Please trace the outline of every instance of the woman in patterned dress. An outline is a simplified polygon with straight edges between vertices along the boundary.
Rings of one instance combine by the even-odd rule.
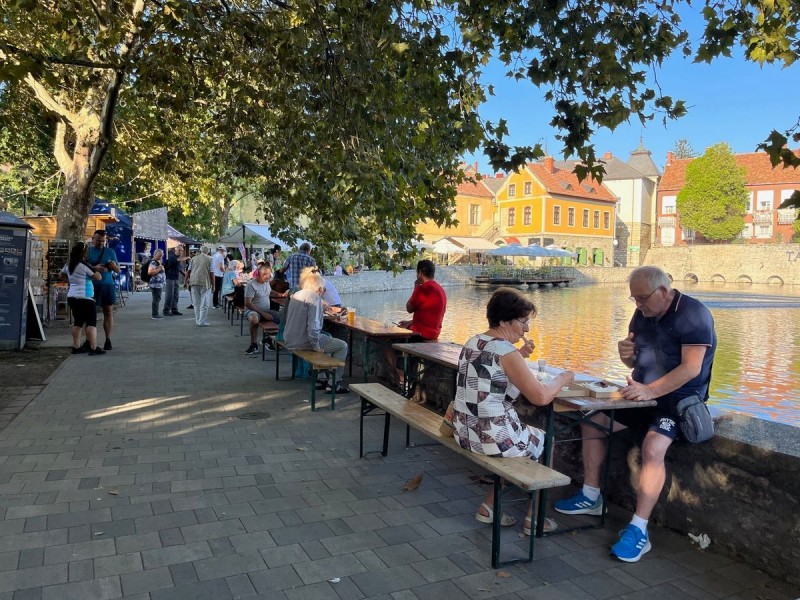
[[[513,404],[521,397],[534,406],[545,406],[552,402],[557,392],[575,379],[573,372],[564,372],[546,381],[539,381],[524,360],[533,352],[534,344],[525,338],[525,332],[529,330],[529,322],[536,314],[536,306],[517,290],[509,288],[499,288],[492,296],[487,306],[488,330],[469,339],[460,354],[453,421],[455,437],[462,447],[471,451],[489,456],[506,457],[529,457],[537,461],[543,450],[545,433],[541,430],[522,423]],[[476,520],[491,524],[493,517],[493,494],[491,489],[476,513]],[[503,514],[501,522],[502,526],[512,526],[517,521],[512,517]],[[524,530],[529,535],[531,509],[529,505]],[[545,531],[555,529],[555,522],[549,519]],[[524,345],[518,349],[513,345],[521,340]]]

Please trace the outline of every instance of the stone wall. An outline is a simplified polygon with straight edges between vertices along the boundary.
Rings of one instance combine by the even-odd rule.
[[[412,270],[407,270],[396,274],[390,271],[366,271],[349,276],[330,278],[340,294],[346,294],[379,291],[401,290],[410,293],[416,278],[416,272]],[[456,286],[463,286],[468,284],[471,271],[470,266],[437,266],[436,273],[436,279],[443,287]]]
[[[800,244],[728,244],[724,245],[709,245],[650,248],[644,264],[659,266],[671,275],[676,282],[682,282],[693,276],[700,282],[755,283],[768,283],[792,285],[800,285]]]
[[[667,478],[663,492],[651,518],[656,523],[679,533],[710,536],[712,551],[739,557],[755,567],[787,581],[800,585],[800,546],[788,540],[800,540],[800,441],[795,427],[773,423],[740,415],[728,415],[717,420],[717,435],[706,444],[694,445],[684,443],[674,444],[667,453]],[[640,440],[623,431],[615,436],[611,466],[608,500],[633,512],[635,505],[635,487],[640,467]],[[573,478],[575,485],[583,482],[579,443],[556,444],[555,468]]]

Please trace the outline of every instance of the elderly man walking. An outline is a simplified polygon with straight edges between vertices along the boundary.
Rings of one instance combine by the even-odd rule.
[[[220,293],[224,276],[226,255],[226,247],[223,245],[219,245],[211,260],[211,267],[214,278],[213,295],[213,309],[221,308],[220,299]]]
[[[646,527],[666,480],[665,454],[672,443],[681,437],[676,406],[680,400],[693,396],[706,400],[717,340],[712,315],[702,303],[672,288],[670,278],[660,268],[648,266],[635,269],[629,277],[630,298],[638,307],[630,322],[627,337],[617,343],[620,360],[633,371],[621,393],[625,399],[635,401],[657,400],[657,406],[615,411],[614,431],[629,428],[644,435],[641,451],[642,462],[638,485],[636,508],[630,524],[620,532],[620,538],[610,549],[611,555],[625,562],[636,562],[652,548]],[[605,441],[590,424],[582,424],[584,483],[582,490],[576,496],[553,503],[555,510],[565,514],[602,514],[604,507],[600,487],[600,475],[605,455]],[[608,427],[610,417],[601,413],[591,418],[596,423]]]
[[[209,326],[208,320],[208,316],[211,292],[214,287],[214,276],[211,270],[211,261],[209,248],[204,246],[200,252],[192,258],[190,265],[189,278],[189,285],[195,317],[196,325],[202,327]]]

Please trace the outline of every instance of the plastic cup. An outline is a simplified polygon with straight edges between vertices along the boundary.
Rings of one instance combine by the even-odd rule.
[[[356,312],[356,308],[348,308],[347,319],[348,324],[353,325],[355,321]]]

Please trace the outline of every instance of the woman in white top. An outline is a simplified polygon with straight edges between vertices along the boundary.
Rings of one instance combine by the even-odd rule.
[[[464,449],[489,456],[530,458],[537,460],[542,453],[545,434],[542,430],[522,423],[513,404],[522,399],[535,406],[544,406],[551,403],[559,390],[573,381],[574,373],[564,372],[548,381],[540,382],[524,362],[534,349],[534,344],[525,338],[525,332],[529,330],[529,322],[536,314],[536,308],[523,294],[511,288],[499,288],[489,300],[486,314],[489,328],[486,332],[474,336],[466,342],[459,358],[453,421],[455,438]],[[483,523],[493,523],[493,495],[491,489],[475,516]],[[500,523],[504,526],[512,526],[516,519],[504,514]],[[523,532],[530,534],[531,507],[529,507]],[[556,529],[556,523],[548,518],[545,531]],[[513,345],[521,340],[524,344],[519,350]]]
[[[73,323],[71,332],[73,341],[72,354],[87,352],[92,356],[105,354],[105,351],[96,346],[96,313],[93,280],[100,280],[103,275],[85,261],[88,248],[84,242],[77,242],[71,249],[68,263],[61,271],[61,281],[69,281],[68,302],[72,315]],[[80,331],[86,326],[86,345],[80,347]]]

